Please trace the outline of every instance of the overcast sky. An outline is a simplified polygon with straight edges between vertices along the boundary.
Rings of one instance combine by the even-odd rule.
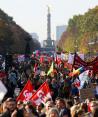
[[[61,25],[66,25],[68,24],[68,20],[74,16],[72,15],[84,14],[88,9],[93,8],[97,5],[98,5],[98,0],[0,0],[0,8],[6,12],[9,15],[13,17],[15,22],[21,26],[28,32],[30,33],[35,32],[38,34],[40,40],[42,40],[46,39],[47,35],[47,5],[49,5],[51,9],[51,13],[52,19],[51,17],[52,27],[52,38],[55,39],[56,37],[56,26]]]

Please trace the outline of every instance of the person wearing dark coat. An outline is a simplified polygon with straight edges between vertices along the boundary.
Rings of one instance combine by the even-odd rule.
[[[2,115],[0,117],[14,117],[11,115],[16,115],[16,117],[24,117],[23,114],[23,110],[22,109],[18,110],[16,106],[16,102],[13,98],[9,98],[5,101],[6,105],[6,111],[2,113]]]

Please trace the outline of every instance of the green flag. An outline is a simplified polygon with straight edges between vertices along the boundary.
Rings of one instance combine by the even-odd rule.
[[[48,72],[47,73],[47,77],[52,71],[53,73],[53,61],[52,63]]]

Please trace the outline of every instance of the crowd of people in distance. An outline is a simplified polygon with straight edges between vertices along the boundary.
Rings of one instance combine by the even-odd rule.
[[[82,88],[85,88],[90,87],[90,84],[95,84],[94,97],[92,98],[88,98],[84,100],[81,99],[79,91],[80,91],[79,87],[75,84],[75,79],[79,79],[77,80],[80,81],[78,76],[70,77],[69,74],[71,72],[69,68],[66,67],[64,63],[66,61],[61,61],[60,64],[57,64],[54,59],[50,57],[49,61],[45,59],[42,63],[38,58],[34,57],[24,61],[20,62],[17,59],[13,60],[12,66],[6,69],[9,71],[6,71],[3,65],[3,61],[1,59],[0,64],[0,70],[1,68],[0,75],[0,80],[4,85],[7,89],[7,93],[5,95],[3,99],[0,103],[0,117],[98,117],[98,78],[96,74],[96,76],[90,75],[92,76],[88,76],[88,81],[85,81],[83,85],[82,84]],[[33,88],[34,86],[35,91],[46,81],[49,86],[51,93],[52,99],[47,99],[44,105],[42,102],[40,105],[34,106],[30,100],[25,102],[21,101],[17,101],[16,99],[18,95],[15,91],[17,88],[21,91],[25,85],[29,78],[32,83]],[[53,70],[48,76],[47,74],[52,62],[54,62]]]

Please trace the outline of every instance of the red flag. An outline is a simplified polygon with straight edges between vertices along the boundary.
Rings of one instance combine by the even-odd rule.
[[[82,66],[86,67],[87,65],[87,63],[83,60],[75,53],[74,57],[74,61],[72,69],[74,68],[77,69]]]
[[[80,81],[77,79],[75,79],[74,84],[78,89],[80,86]]]
[[[44,61],[44,56],[42,54],[40,57],[40,63],[43,63]]]
[[[77,54],[75,54],[74,59],[73,67],[76,69],[82,66],[83,66],[88,70],[93,70],[94,73],[98,73],[98,55],[93,61],[87,62],[83,61]]]
[[[30,80],[28,80],[26,84],[20,94],[17,98],[17,101],[20,101],[18,100],[25,102],[25,101],[29,101],[31,98],[33,94],[34,93],[35,93],[34,89]]]
[[[51,62],[53,58],[51,57],[47,57],[49,64]]]
[[[45,104],[46,100],[51,98],[51,93],[48,85],[47,82],[44,82],[34,94],[31,99],[31,100],[34,105],[38,105],[42,103]]]
[[[57,64],[58,65],[62,64],[60,63],[62,62],[60,57],[58,56],[56,56],[55,61]]]
[[[0,79],[2,79],[6,77],[8,75],[6,73],[1,71],[0,74]]]

